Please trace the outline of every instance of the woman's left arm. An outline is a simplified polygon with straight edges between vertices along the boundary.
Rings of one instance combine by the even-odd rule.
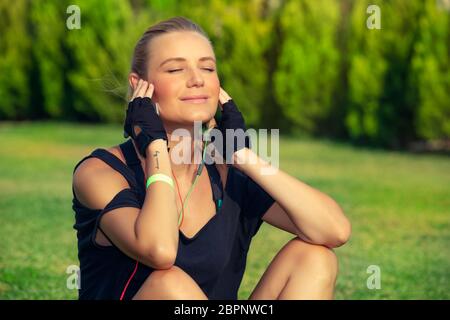
[[[262,219],[270,224],[295,234],[306,242],[326,246],[331,248],[340,246],[347,242],[351,233],[351,225],[340,206],[329,196],[289,175],[261,158],[249,148],[245,147],[233,153],[233,165],[248,176],[268,193],[276,202],[267,210]],[[245,131],[245,125],[243,117],[238,110],[235,104],[229,106],[228,111],[224,111],[223,105],[232,99],[224,89],[220,88],[219,97],[222,113],[228,112],[227,123],[221,124],[222,129],[240,127]],[[235,110],[230,115],[231,110]]]
[[[267,211],[262,219],[270,224],[292,232],[292,230],[302,239],[310,243],[322,245],[332,248],[341,246],[348,241],[351,233],[351,224],[336,201],[329,196],[291,176],[279,169],[274,167],[251,150],[246,147],[234,153],[233,165],[247,175],[267,192],[276,202]]]

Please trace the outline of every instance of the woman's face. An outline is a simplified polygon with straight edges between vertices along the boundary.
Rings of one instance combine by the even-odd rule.
[[[218,77],[213,49],[206,38],[196,32],[182,31],[184,32],[173,32],[158,36],[152,40],[150,49],[148,69],[148,82],[154,84],[153,100],[158,103],[161,117],[167,126],[186,125],[191,125],[195,120],[205,122],[214,117],[217,108],[220,88],[220,82]],[[207,99],[193,100],[186,99],[195,96],[205,96]]]

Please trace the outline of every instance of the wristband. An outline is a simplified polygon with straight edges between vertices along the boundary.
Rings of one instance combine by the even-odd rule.
[[[154,174],[148,178],[146,185],[146,189],[147,188],[154,182],[158,181],[162,181],[168,183],[173,189],[174,187],[174,186],[172,178],[167,175],[163,174]]]

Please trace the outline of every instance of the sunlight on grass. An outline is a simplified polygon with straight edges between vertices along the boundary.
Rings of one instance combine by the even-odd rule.
[[[304,182],[332,196],[342,207],[351,220],[353,231],[351,240],[344,246],[335,250],[339,258],[340,270],[336,291],[336,299],[450,299],[450,235],[449,208],[450,162],[447,156],[421,155],[355,148],[344,144],[318,140],[282,138],[280,149],[280,168]],[[74,216],[71,207],[71,177],[73,168],[78,161],[97,147],[106,147],[123,142],[121,126],[83,125],[59,123],[26,123],[20,124],[2,123],[0,127],[1,146],[0,151],[0,299],[77,299],[77,292],[66,288],[66,269],[70,264],[78,265],[75,230],[73,230]],[[264,223],[251,245],[246,271],[239,293],[239,299],[247,299],[270,262],[281,247],[295,236]],[[366,284],[369,275],[366,271],[370,265],[379,265],[382,275],[382,289],[369,291]]]

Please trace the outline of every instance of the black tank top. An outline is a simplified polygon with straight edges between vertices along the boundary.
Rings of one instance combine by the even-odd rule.
[[[186,237],[180,229],[178,249],[175,265],[187,272],[197,283],[209,299],[225,299],[236,300],[240,284],[245,270],[247,254],[252,237],[257,233],[263,221],[261,218],[274,202],[274,199],[249,177],[233,166],[229,166],[225,190],[215,164],[205,164],[210,179],[214,201],[216,205],[216,214],[191,238]],[[78,163],[74,170],[85,160],[91,157],[100,159],[124,176],[130,187],[121,191],[101,210],[92,210],[82,205],[73,193],[73,209],[75,213],[75,221],[74,228],[77,232],[78,246],[78,256],[80,264],[80,280],[79,299],[131,299],[154,269],[132,259],[117,248],[111,240],[112,246],[103,246],[98,244],[95,239],[100,220],[103,214],[120,207],[130,207],[141,208],[146,194],[144,174],[131,140],[119,145],[126,160],[126,164],[114,155],[103,149],[97,149]]]

